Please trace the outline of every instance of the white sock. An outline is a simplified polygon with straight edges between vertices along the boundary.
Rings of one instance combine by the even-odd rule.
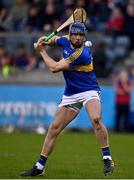
[[[110,156],[103,156],[103,159],[107,159],[112,160],[112,157]]]
[[[37,169],[42,170],[44,169],[44,166],[38,162],[36,163]]]

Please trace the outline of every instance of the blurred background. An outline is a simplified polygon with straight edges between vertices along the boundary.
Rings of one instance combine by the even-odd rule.
[[[134,132],[134,91],[133,93],[134,78],[134,0],[0,0],[0,130],[11,133],[17,129],[30,131],[33,130],[39,133],[44,133],[53,119],[56,110],[64,90],[64,81],[62,77],[62,73],[52,74],[47,68],[38,53],[33,47],[33,43],[37,41],[38,37],[43,35],[47,35],[58,28],[73,12],[76,7],[82,7],[86,10],[88,17],[86,23],[88,31],[86,38],[93,43],[92,49],[94,60],[94,69],[101,87],[102,93],[102,115],[103,121],[107,128],[117,132]],[[67,127],[75,130],[87,130],[93,128],[87,117],[85,110],[82,111],[75,121],[74,121]],[[62,57],[62,51],[58,48],[48,48],[48,53],[57,61]],[[67,28],[59,34],[64,35],[68,34],[68,28]]]

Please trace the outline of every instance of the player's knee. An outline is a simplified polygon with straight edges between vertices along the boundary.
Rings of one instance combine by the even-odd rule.
[[[49,129],[49,133],[50,131],[51,135],[56,136],[61,132],[61,127],[59,125],[55,124],[51,124],[50,128]]]
[[[92,119],[93,125],[95,129],[95,130],[99,130],[102,129],[101,117],[99,116],[94,116]]]

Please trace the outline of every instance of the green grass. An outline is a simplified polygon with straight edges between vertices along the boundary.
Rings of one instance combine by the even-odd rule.
[[[73,133],[67,132],[61,134],[57,142],[56,148],[53,153],[49,158],[46,168],[46,172],[45,176],[38,178],[43,179],[101,179],[105,179],[109,178],[114,179],[127,179],[134,178],[134,134],[110,134],[111,151],[115,161],[116,166],[114,173],[110,175],[105,177],[102,172],[103,170],[103,165],[101,161],[101,151],[95,137],[93,133]],[[44,136],[38,135],[31,133],[20,133],[8,134],[0,133],[0,179],[17,179],[21,178],[19,175],[22,171],[32,166],[34,162],[38,159],[40,153],[44,138]]]

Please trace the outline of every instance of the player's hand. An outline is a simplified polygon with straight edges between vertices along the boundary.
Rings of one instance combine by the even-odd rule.
[[[47,41],[44,40],[48,37],[47,36],[43,36],[39,38],[39,40],[43,40],[44,45],[51,45],[52,41],[53,38],[52,38]]]
[[[45,51],[46,47],[45,49],[46,46],[44,38],[44,36],[43,36],[39,38],[37,42],[37,48],[41,53],[41,51]]]

